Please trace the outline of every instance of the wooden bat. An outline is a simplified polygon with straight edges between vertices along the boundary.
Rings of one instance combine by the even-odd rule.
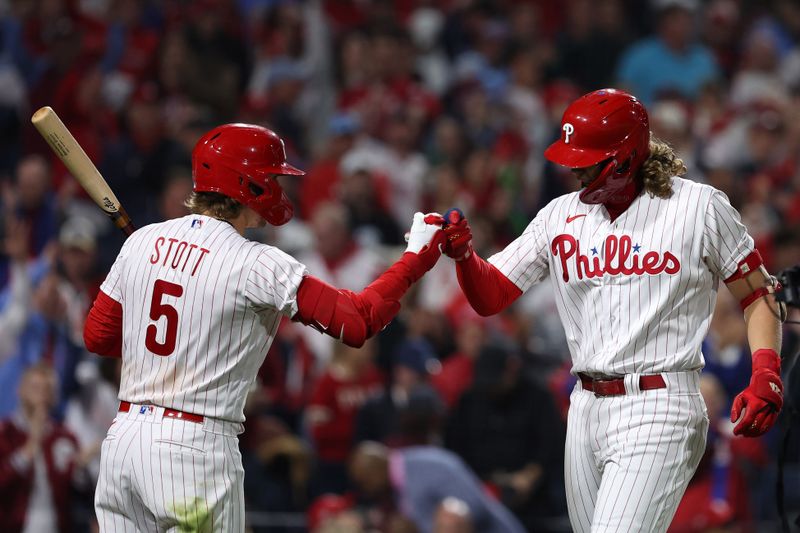
[[[126,235],[130,235],[136,229],[127,213],[103,177],[53,109],[49,106],[45,106],[36,111],[31,118],[32,123],[47,142],[51,148],[94,201]]]

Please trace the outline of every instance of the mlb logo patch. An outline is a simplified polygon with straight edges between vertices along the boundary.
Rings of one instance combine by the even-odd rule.
[[[144,406],[140,406],[139,413],[142,414],[151,414],[153,411],[153,406],[151,405],[142,405]]]
[[[191,225],[191,227],[196,229],[200,229],[202,226],[203,221],[200,219],[193,219]]]

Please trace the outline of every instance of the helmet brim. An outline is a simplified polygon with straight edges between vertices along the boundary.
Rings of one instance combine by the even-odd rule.
[[[303,176],[307,173],[287,163],[283,163],[279,168],[279,170],[274,174],[282,175]]]
[[[584,168],[592,166],[601,162],[612,156],[614,153],[604,149],[595,149],[581,148],[567,144],[563,140],[559,139],[550,145],[544,152],[545,158],[551,162],[571,168]]]

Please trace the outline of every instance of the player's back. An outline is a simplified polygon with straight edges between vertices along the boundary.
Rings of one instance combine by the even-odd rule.
[[[245,239],[227,222],[200,215],[191,215],[145,227],[134,233],[125,244],[103,287],[104,291],[123,305],[123,359],[120,399],[139,404],[152,404],[223,419],[241,421],[245,397],[272,341],[282,315],[290,316],[297,311],[294,297],[305,268],[289,256],[272,247]]]

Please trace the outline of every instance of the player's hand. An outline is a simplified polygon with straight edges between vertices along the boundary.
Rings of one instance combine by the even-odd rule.
[[[734,399],[731,412],[731,422],[738,422],[734,428],[734,434],[750,437],[757,437],[768,431],[773,425],[782,407],[783,401],[783,386],[780,376],[780,359],[773,350],[757,350],[753,356],[753,371],[749,386]]]
[[[444,216],[444,230],[446,237],[446,241],[444,252],[447,256],[452,258],[456,261],[462,261],[469,258],[473,253],[471,229],[462,211],[457,208],[450,208]]]
[[[415,213],[410,231],[406,235],[407,247],[405,252],[414,253],[422,259],[424,268],[428,270],[433,267],[440,257],[444,247],[445,239],[444,229],[442,231],[442,223],[443,219],[441,215],[437,213],[424,214],[420,212]]]

